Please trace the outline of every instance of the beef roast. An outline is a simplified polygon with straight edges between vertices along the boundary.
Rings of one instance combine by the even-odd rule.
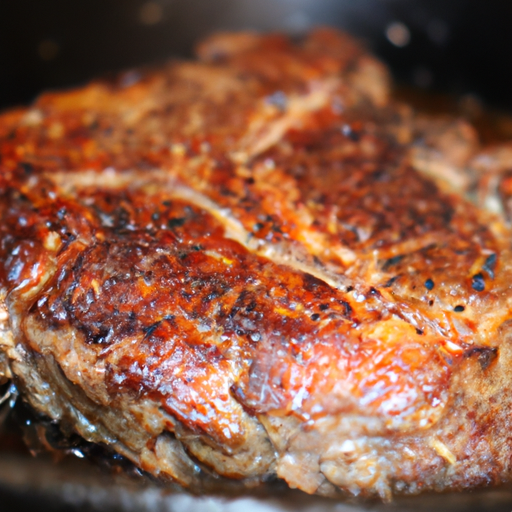
[[[323,28],[297,41],[281,35],[220,34],[200,44],[197,62],[173,62],[160,69],[131,72],[72,91],[45,94],[30,107],[0,115],[0,374],[13,380],[26,401],[40,413],[91,442],[108,445],[147,472],[197,491],[258,485],[275,477],[309,493],[389,496],[426,490],[463,489],[506,481],[512,478],[512,331],[510,327],[512,259],[508,224],[511,150],[480,148],[473,129],[457,119],[421,117],[407,106],[390,99],[388,75],[384,67],[347,36]]]

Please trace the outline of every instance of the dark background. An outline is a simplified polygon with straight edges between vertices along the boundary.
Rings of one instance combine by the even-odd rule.
[[[95,76],[122,69],[162,61],[173,56],[190,54],[193,43],[199,37],[218,29],[246,29],[302,31],[315,24],[330,24],[347,29],[366,41],[369,47],[387,62],[401,81],[429,89],[448,91],[457,95],[472,94],[488,103],[512,110],[512,2],[503,0],[196,0],[0,0],[0,108],[31,101],[40,90],[77,85]],[[392,22],[402,22],[410,32],[410,42],[402,47],[394,45],[385,35]]]

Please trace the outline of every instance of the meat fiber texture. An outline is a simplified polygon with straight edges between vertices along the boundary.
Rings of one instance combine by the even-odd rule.
[[[310,494],[369,496],[465,489],[508,481],[512,478],[512,332],[510,326],[512,266],[509,226],[512,148],[480,148],[474,129],[455,118],[427,118],[390,99],[388,71],[349,36],[322,28],[297,41],[282,35],[219,34],[199,44],[197,61],[173,62],[160,69],[126,73],[115,80],[94,82],[79,90],[43,94],[30,108],[7,111],[0,118],[0,375],[13,381],[23,397],[37,412],[93,443],[105,443],[144,471],[197,492],[254,487],[277,478]]]

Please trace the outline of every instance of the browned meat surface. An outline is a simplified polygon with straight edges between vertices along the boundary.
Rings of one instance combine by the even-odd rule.
[[[347,36],[320,29],[297,43],[278,35],[218,35],[200,45],[197,62],[179,62],[149,73],[128,73],[115,82],[97,82],[77,91],[44,95],[31,107],[0,115],[0,332],[0,374],[14,380],[25,399],[38,411],[91,441],[105,443],[148,472],[196,490],[253,486],[276,476],[309,493],[369,495],[470,488],[512,479],[512,343],[510,326],[512,263],[505,194],[510,172],[497,149],[478,154],[478,139],[470,127],[456,120],[419,118],[407,107],[389,101],[387,71]]]

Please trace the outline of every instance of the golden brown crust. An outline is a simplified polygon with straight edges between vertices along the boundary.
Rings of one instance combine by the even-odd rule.
[[[415,169],[408,144],[428,129],[387,99],[386,72],[346,36],[320,29],[295,45],[284,36],[228,35],[214,37],[199,48],[200,62],[171,64],[161,71],[125,76],[113,83],[97,82],[81,90],[43,95],[31,109],[0,116],[0,276],[15,342],[0,344],[29,400],[42,412],[69,423],[90,440],[103,439],[147,470],[195,487],[214,473],[252,483],[276,474],[305,491],[333,494],[335,487],[354,493],[417,492],[424,488],[468,487],[508,477],[508,463],[480,443],[501,444],[499,429],[509,426],[503,415],[478,411],[486,406],[474,397],[476,386],[484,386],[481,400],[498,400],[510,407],[502,389],[481,384],[482,374],[501,384],[506,381],[504,326],[511,308],[509,233],[500,220],[478,209],[452,190]],[[43,380],[52,381],[58,396],[43,405]],[[463,460],[471,450],[478,455],[471,470]],[[463,161],[468,161],[472,139],[468,136]],[[455,410],[468,411],[465,418],[453,420]],[[91,434],[89,424],[105,433]],[[51,377],[54,366],[63,375]]]

